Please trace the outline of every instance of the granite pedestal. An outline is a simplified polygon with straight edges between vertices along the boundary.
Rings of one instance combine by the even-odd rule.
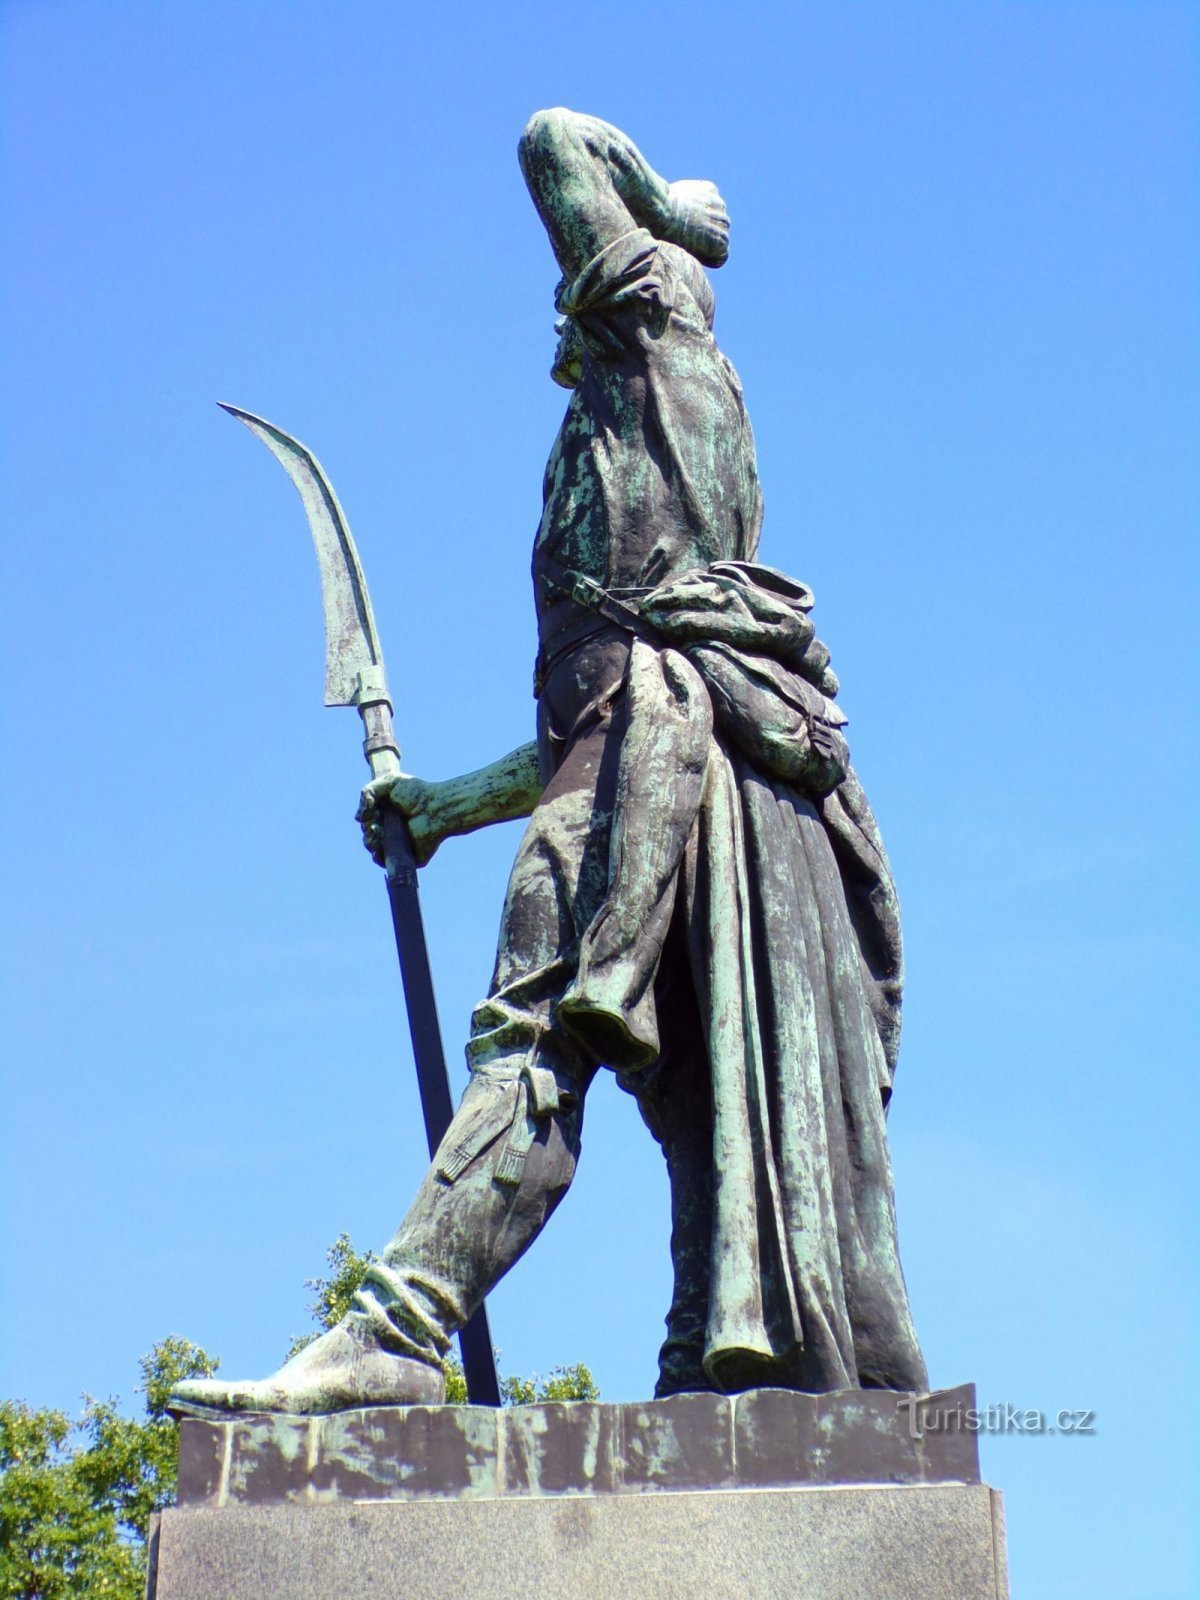
[[[637,1405],[560,1402],[493,1411],[468,1407],[379,1408],[319,1418],[250,1416],[235,1422],[182,1422],[178,1503],[152,1530],[149,1600],[402,1600],[476,1596],[614,1600],[616,1586],[636,1587],[639,1596],[810,1600],[1005,1600],[1007,1589],[1000,1496],[979,1482],[976,1438],[961,1422],[974,1407],[973,1389],[964,1386],[921,1402],[886,1391],[848,1391],[818,1396],[768,1389],[737,1396],[689,1395]]]

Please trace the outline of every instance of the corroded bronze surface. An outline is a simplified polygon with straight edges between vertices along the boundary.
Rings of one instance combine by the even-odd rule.
[[[712,335],[715,298],[708,274],[729,252],[729,216],[711,183],[664,181],[623,133],[597,119],[558,109],[536,114],[520,141],[521,168],[557,259],[560,340],[552,375],[572,393],[547,469],[531,570],[539,634],[536,739],[493,765],[441,784],[380,775],[366,789],[360,819],[373,854],[401,812],[421,863],[448,837],[508,816],[530,817],[508,887],[492,984],[471,1019],[469,1086],[406,1218],[371,1270],[346,1321],[268,1382],[187,1384],[179,1400],[225,1411],[335,1411],[352,1395],[366,1406],[427,1397],[421,1374],[438,1369],[450,1339],[540,1232],[574,1177],[587,1091],[598,1070],[613,1070],[662,1147],[671,1179],[674,1286],[655,1394],[735,1394],[768,1386],[799,1391],[924,1391],[927,1381],[900,1268],[885,1117],[898,1051],[902,969],[898,901],[879,830],[852,768],[828,650],[814,635],[812,592],[759,560],[762,509],[753,439],[738,377]]]
[[[734,1397],[699,1394],[637,1404],[558,1402],[520,1406],[501,1411],[478,1407],[378,1407],[313,1418],[264,1414],[219,1423],[187,1418],[182,1422],[178,1505],[189,1508],[280,1503],[630,1494],[840,1484],[979,1483],[977,1435],[963,1429],[915,1430],[894,1391],[848,1391],[818,1396],[778,1390],[757,1390]],[[942,1414],[964,1416],[975,1406],[972,1385],[929,1397]]]

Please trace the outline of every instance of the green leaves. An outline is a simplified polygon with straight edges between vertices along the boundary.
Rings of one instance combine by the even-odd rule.
[[[446,1403],[464,1405],[468,1403],[468,1394],[464,1370],[458,1356],[452,1350],[444,1360],[444,1369],[446,1384]]]
[[[360,1254],[356,1251],[348,1234],[343,1231],[325,1253],[330,1276],[307,1279],[305,1287],[316,1292],[308,1308],[323,1330],[328,1330],[337,1324],[349,1311],[351,1302],[369,1267],[377,1258],[374,1252]],[[289,1359],[318,1335],[312,1333],[293,1339],[287,1354]]]
[[[582,1362],[570,1365],[554,1367],[546,1380],[538,1380],[537,1401],[565,1401],[569,1400],[594,1401],[600,1399],[600,1391],[588,1368]]]
[[[600,1392],[588,1368],[582,1362],[571,1365],[555,1367],[546,1379],[538,1375],[528,1379],[509,1377],[503,1379],[501,1387],[504,1404],[508,1406],[567,1400],[598,1400]]]
[[[555,1367],[546,1379],[536,1374],[530,1378],[511,1376],[501,1378],[502,1401],[505,1407],[561,1400],[598,1400],[600,1392],[588,1368],[582,1362],[573,1365]],[[458,1357],[452,1353],[445,1358],[446,1404],[468,1404],[468,1399],[464,1373]]]
[[[172,1384],[185,1377],[211,1375],[218,1363],[182,1337],[169,1337],[141,1359],[145,1417],[134,1421],[119,1414],[116,1401],[87,1399],[80,1421],[72,1422],[63,1411],[33,1410],[20,1401],[0,1401],[0,1600],[141,1600],[145,1581],[145,1538],[151,1513],[174,1500],[177,1469],[177,1434],[163,1407]]]

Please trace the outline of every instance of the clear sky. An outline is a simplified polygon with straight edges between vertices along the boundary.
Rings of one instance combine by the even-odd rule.
[[[515,164],[516,136],[533,109],[560,102],[616,121],[666,175],[715,178],[733,214],[731,263],[716,277],[719,336],[746,384],[768,505],[762,557],[811,583],[841,682],[856,762],[879,814],[905,901],[910,990],[892,1130],[904,1259],[934,1383],[976,1382],[983,1402],[1095,1411],[1094,1437],[985,1438],[985,1474],[1006,1492],[1014,1591],[1025,1600],[1184,1600],[1198,1591],[1185,1531],[1195,1482],[1195,705],[1197,350],[1196,7],[1167,0],[903,3],[484,5],[249,0],[9,0],[2,6],[4,599],[4,1313],[0,1393],[73,1408],[81,1391],[132,1394],[137,1356],[170,1330],[205,1344],[232,1375],[264,1375],[306,1324],[304,1283],[343,1228],[364,1248],[387,1239],[423,1169],[422,1135],[382,881],[357,843],[358,719],[324,709],[317,572],[299,502],[267,452],[212,404],[224,398],[268,416],[317,450],[347,510],[372,585],[409,769],[434,778],[481,764],[531,736],[533,625],[527,570],[543,465],[565,401],[548,380],[556,270]],[[606,1081],[593,1091],[579,1180],[537,1248],[492,1298],[493,1328],[509,1372],[586,1360],[610,1399],[648,1394],[668,1291],[666,1181],[633,1104]],[[469,1007],[486,988],[513,826],[448,844],[423,877],[432,958],[456,1082]]]

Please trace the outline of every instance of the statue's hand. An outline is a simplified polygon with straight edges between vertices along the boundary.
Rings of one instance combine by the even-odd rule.
[[[727,208],[716,186],[706,180],[678,180],[668,186],[672,217],[669,237],[707,265],[719,268],[728,258],[730,224]]]
[[[447,785],[427,782],[410,776],[375,778],[363,788],[356,817],[362,829],[364,845],[378,865],[384,865],[382,809],[390,804],[406,819],[416,865],[421,866],[428,862],[442,841],[452,830],[442,796]]]

